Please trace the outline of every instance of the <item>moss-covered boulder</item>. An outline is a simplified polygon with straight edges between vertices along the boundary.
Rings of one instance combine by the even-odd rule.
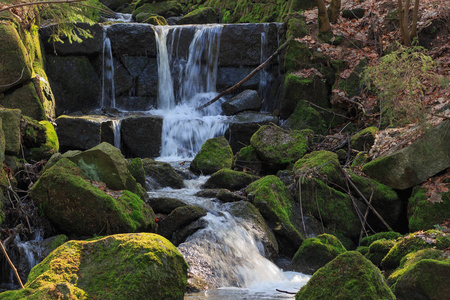
[[[42,120],[46,119],[46,113],[44,108],[39,97],[34,84],[30,82],[1,99],[0,98],[0,103],[3,107],[15,109],[20,109],[23,114],[37,120]]]
[[[24,289],[2,293],[2,299],[122,299],[183,299],[187,278],[187,265],[183,257],[172,243],[164,238],[155,234],[147,233],[137,233],[133,234],[119,234],[89,241],[69,241],[56,249],[31,271]]]
[[[163,17],[158,15],[151,14],[150,16],[146,15],[148,16],[142,21],[142,23],[151,24],[157,26],[161,26],[168,25],[168,24],[167,20]],[[137,17],[141,15],[141,14],[137,16]]]
[[[349,97],[353,97],[354,96],[359,95],[362,90],[362,86],[360,83],[360,78],[362,73],[364,69],[368,64],[368,59],[364,58],[357,64],[348,78],[344,79],[339,78],[339,79],[333,88],[336,88],[346,92]]]
[[[58,137],[55,130],[54,125],[47,121],[42,121],[38,122],[31,120],[29,120],[25,122],[26,124],[25,129],[22,133],[22,137],[23,145],[27,147],[25,157],[30,160],[37,161],[44,159],[49,159],[53,154],[58,153],[59,149],[59,144]]]
[[[132,159],[128,159],[127,162],[127,167],[131,174],[141,186],[145,187],[146,185],[146,176],[145,171],[143,166],[143,162],[141,158],[134,158]]]
[[[40,207],[45,215],[64,231],[80,235],[87,235],[145,231],[153,231],[155,226],[153,210],[135,194],[129,191],[112,191],[101,185],[94,186],[81,169],[68,159],[62,158],[52,167],[46,170],[30,191],[30,196],[34,203]]]
[[[436,230],[428,230],[430,231],[423,232],[419,231],[419,232],[412,233],[404,237],[395,244],[383,259],[381,263],[381,267],[385,270],[392,270],[396,268],[400,265],[401,259],[408,254],[419,250],[432,248],[441,249],[441,250],[450,247],[450,234],[446,233]]]
[[[0,93],[19,85],[31,79],[32,75],[32,66],[30,57],[13,23],[7,22],[2,22],[0,25],[0,65],[2,66],[0,70]]]
[[[341,173],[340,169],[340,165],[337,154],[329,151],[322,150],[320,151],[315,151],[307,154],[295,162],[293,169],[294,174],[298,177],[307,176],[311,176],[318,177],[326,181],[332,182],[336,184],[340,184],[343,182]]]
[[[293,74],[287,74],[284,79],[283,88],[283,93],[281,97],[280,110],[280,117],[283,119],[287,119],[295,110],[300,100],[306,100],[319,106],[325,108],[329,107],[327,89],[325,80],[317,76],[314,76],[306,78],[300,77]],[[301,48],[292,54],[292,59],[293,59],[296,64],[303,55],[305,56],[305,64],[310,62],[311,53],[309,51],[308,45],[305,49]],[[287,61],[291,56],[287,56],[286,59]],[[316,117],[311,117],[311,119],[316,119]],[[298,67],[290,67],[295,69]]]
[[[322,134],[326,133],[327,128],[325,120],[321,114],[307,102],[303,100],[299,100],[297,104],[294,111],[287,120],[287,124],[290,129],[298,130],[305,129],[309,129],[313,131],[318,134]]]
[[[340,255],[315,273],[308,282],[296,295],[296,300],[321,299],[338,299],[347,300],[364,299],[379,300],[384,299],[395,300],[395,297],[385,282],[380,270],[358,252],[354,251],[349,251]]]
[[[289,14],[288,14],[284,21],[285,23],[286,21],[287,29],[286,35],[287,37],[292,36],[295,38],[301,38],[307,35],[306,21],[304,16],[301,13],[297,12],[293,12]]]
[[[402,236],[400,233],[392,231],[388,231],[390,232],[381,232],[362,238],[360,244],[362,246],[369,246],[374,242],[378,240],[395,240]]]
[[[183,179],[181,175],[177,173],[173,167],[170,164],[153,160],[149,158],[142,159],[143,167],[145,171],[145,175],[153,179],[159,187],[170,187],[179,189],[184,187]]]
[[[322,234],[314,238],[309,238],[304,241],[296,253],[291,263],[291,268],[295,271],[307,274],[312,274],[342,253],[346,252],[345,248],[339,240],[339,239],[332,235],[326,234]]]
[[[165,18],[181,15],[182,11],[182,7],[179,1],[159,1],[141,0],[136,3],[136,9],[131,13],[135,16],[143,12],[150,13],[162,16]]]
[[[174,210],[180,207],[188,205],[186,203],[181,200],[175,198],[161,197],[150,197],[147,203],[151,206],[155,213],[169,214]]]
[[[159,223],[158,229],[158,233],[167,238],[171,240],[174,234],[181,229],[186,226],[202,217],[206,215],[206,210],[198,206],[192,205],[187,205],[185,206],[181,206],[175,209],[165,218]]]
[[[436,225],[442,224],[443,221],[450,218],[450,192],[444,192],[442,193],[436,192],[440,199],[436,201],[434,201],[427,196],[427,189],[416,187],[413,191],[408,203],[408,215],[409,229],[412,231],[432,229]],[[450,182],[445,184],[445,188],[450,189]]]
[[[192,161],[190,167],[193,172],[197,174],[203,173],[205,175],[211,174],[220,170],[221,169],[226,168],[230,169],[232,167],[233,161],[234,156],[232,150],[225,137],[217,137],[208,140],[203,144],[200,150]]]
[[[209,7],[201,7],[185,15],[179,20],[178,20],[177,24],[204,24],[217,23],[217,19],[218,19],[216,12],[213,8]]]
[[[251,183],[260,177],[243,172],[227,169],[221,169],[211,175],[205,183],[203,188],[223,188],[228,189],[233,191],[242,189],[247,186]]]
[[[21,115],[21,111],[17,109],[8,109],[0,108],[0,117],[2,120],[2,126],[4,134],[5,142],[5,154],[14,155],[18,155],[20,150],[21,137],[20,128]]]
[[[234,163],[234,169],[245,171],[249,173],[257,175],[261,173],[263,163],[258,157],[254,147],[250,145],[242,148],[236,153]]]
[[[0,185],[1,183],[0,190],[0,225],[1,225],[4,219],[5,215],[4,216],[3,205],[4,201],[6,201],[7,197],[6,192],[7,194],[7,190],[5,187],[9,185],[8,178],[8,176],[3,168],[1,168],[0,171]]]
[[[398,151],[376,159],[363,166],[363,171],[370,177],[390,187],[403,190],[417,185],[434,175],[444,170],[450,166],[450,157],[447,152],[450,147],[450,120],[446,120],[435,127],[427,130],[424,135],[410,145]]]
[[[0,162],[3,166],[3,163],[5,159],[5,146],[6,148],[5,139],[5,134],[2,127],[2,120],[0,117]]]
[[[395,244],[395,241],[391,240],[377,240],[370,245],[368,251],[365,255],[366,258],[370,260],[373,264],[377,266],[381,266],[381,261]]]
[[[275,125],[264,125],[252,136],[250,142],[260,159],[265,162],[278,168],[282,168],[293,163],[302,157],[307,152],[312,141],[312,131],[308,130],[296,131],[298,130],[290,131],[286,131]]]
[[[447,299],[450,292],[450,261],[441,251],[434,249],[427,249],[418,251],[407,255],[402,261],[400,267],[389,277],[388,282],[392,283],[391,289],[398,299],[427,299],[434,300]]]
[[[360,131],[351,137],[351,147],[359,151],[366,151],[368,152],[373,145],[375,140],[375,135],[378,131],[378,127],[369,127]]]
[[[278,177],[271,175],[269,175],[258,180],[250,184],[246,191],[250,202],[258,208],[264,218],[273,229],[275,234],[279,240],[289,241],[290,245],[294,253],[300,246],[303,240],[303,237],[295,227],[292,222],[293,214],[293,199],[286,187]],[[288,245],[285,250],[289,252]]]
[[[323,181],[316,178],[305,178],[302,184],[301,202],[302,202],[303,213],[311,215],[318,220],[322,220],[329,233],[338,236],[342,241],[342,236],[349,238],[355,238],[359,237],[361,226],[360,221],[356,213],[351,199],[348,194],[346,194],[331,187]]]

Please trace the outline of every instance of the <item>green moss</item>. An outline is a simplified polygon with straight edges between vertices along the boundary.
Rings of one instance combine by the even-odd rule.
[[[270,164],[276,165],[280,167],[285,167],[289,164],[293,163],[304,155],[308,150],[312,140],[313,131],[307,130],[300,130],[286,131],[274,125],[264,125],[251,137],[250,142],[255,149],[260,159]]]
[[[296,295],[296,300],[321,299],[343,299],[347,300],[362,299],[371,299],[375,300],[386,299],[395,300],[394,296],[384,281],[381,273],[371,262],[366,259],[358,252],[353,251],[349,251],[340,255],[315,273],[308,282]]]
[[[407,255],[402,261],[400,267],[389,277],[388,281],[392,284],[391,288],[398,298],[403,299],[413,299],[419,295],[424,299],[431,299],[436,300],[448,298],[450,291],[450,278],[448,275],[450,271],[450,261],[443,255],[442,251],[431,249],[417,251]]]
[[[351,165],[352,168],[358,168],[363,165],[367,162],[367,157],[368,159],[367,153],[363,152],[359,152],[355,157],[352,162]]]
[[[312,56],[312,52],[307,44],[301,43],[295,40],[289,42],[288,48],[287,46],[286,51],[284,65],[286,72],[287,73],[295,71],[301,68],[310,64],[311,63],[310,58]],[[303,83],[307,85],[307,82]]]
[[[439,225],[445,220],[450,218],[450,192],[440,193],[442,202],[432,202],[427,198],[427,189],[415,188],[408,203],[408,214],[409,228],[411,231],[432,229],[435,225]],[[445,187],[450,188],[450,184],[447,183]]]
[[[324,225],[329,231],[331,233],[338,236],[341,234],[348,238],[355,238],[359,236],[360,232],[360,221],[356,214],[351,200],[348,195],[330,187],[323,181],[315,178],[314,178],[305,178],[302,184],[301,200],[304,214],[310,214],[315,218],[323,221]]]
[[[355,251],[356,251],[362,254],[363,255],[367,255],[365,254],[369,251],[369,247],[367,246],[360,246],[358,247],[357,247]]]
[[[142,159],[140,158],[135,158],[127,160],[128,164],[127,165],[128,169],[133,177],[135,178],[137,182],[141,184],[143,186],[145,186],[146,182],[146,176],[144,168]]]
[[[217,17],[216,12],[213,8],[209,7],[202,7],[190,12],[184,16],[179,20],[178,24],[205,24],[216,23],[217,21]]]
[[[342,79],[338,81],[337,85],[334,86],[334,87],[346,92],[348,96],[352,97],[360,94],[361,89],[362,90],[360,82],[360,77],[364,69],[368,64],[368,60],[366,59],[362,59],[355,67],[353,71],[347,79]]]
[[[351,144],[352,148],[361,151],[369,151],[372,146],[374,143],[375,139],[375,135],[378,131],[378,127],[368,127],[358,132],[358,133],[352,136],[351,140]]]
[[[52,221],[65,231],[82,235],[88,235],[99,234],[103,232],[133,232],[139,230],[151,230],[154,226],[153,211],[136,195],[128,191],[124,191],[112,194],[119,198],[114,198],[89,182],[85,174],[73,163],[67,159],[63,158],[45,172],[30,190],[30,196],[34,201]]]
[[[347,251],[337,237],[327,234],[322,234],[314,238],[306,239],[296,253],[292,260],[291,267],[294,271],[301,272],[307,274],[312,274],[332,260],[340,254],[341,254]]]
[[[295,38],[300,38],[304,37],[307,33],[305,18],[302,15],[298,13],[291,13],[286,17],[285,21],[287,25],[287,30],[286,35],[287,37],[292,36]]]
[[[136,9],[132,12],[133,16],[137,16],[141,13],[150,13],[161,16],[166,17],[170,17],[180,15],[182,11],[182,6],[176,1],[163,1],[159,2],[145,1],[136,2]]]
[[[243,172],[227,169],[222,169],[210,175],[212,176],[204,183],[204,188],[224,188],[228,189],[232,191],[239,190],[247,186],[251,183],[260,177]]]
[[[394,245],[389,252],[384,258],[381,263],[382,268],[386,270],[392,270],[398,267],[402,258],[408,254],[419,250],[432,248],[441,249],[445,249],[450,246],[450,234],[446,234],[436,230],[431,230],[424,232],[416,232],[404,237]]]
[[[298,130],[304,129],[308,129],[313,130],[317,134],[323,134],[327,131],[327,127],[324,119],[320,113],[307,102],[303,100],[300,100],[291,116],[288,118],[287,123],[291,129]]]
[[[31,82],[13,91],[13,93],[7,95],[2,99],[0,99],[0,105],[7,108],[16,109],[20,109],[23,114],[37,120],[46,120],[45,110],[42,104],[37,91],[34,84]]]
[[[371,261],[374,265],[380,266],[382,260],[390,250],[395,244],[395,242],[391,240],[378,240],[374,242],[369,246],[369,250],[365,255],[365,257]]]
[[[369,246],[374,242],[378,240],[383,240],[381,239],[388,240],[395,240],[402,236],[401,234],[393,231],[388,231],[390,232],[380,232],[367,237],[365,237],[362,239],[361,240],[361,246]]]
[[[150,24],[158,26],[161,26],[168,25],[167,21],[164,17],[157,15],[152,15],[142,21],[144,23]]]
[[[340,170],[340,165],[337,154],[329,151],[322,150],[318,151],[315,151],[305,155],[300,159],[295,162],[293,169],[295,176],[315,176],[326,181],[330,181],[334,183],[338,184],[342,183],[342,176]]]
[[[55,239],[48,245],[49,250],[51,251],[55,250],[55,249],[63,244],[68,241],[68,237],[66,235],[62,234],[58,235],[57,235]]]
[[[40,121],[39,124],[43,125],[45,129],[45,143],[40,146],[41,147],[31,149],[31,158],[35,160],[39,160],[44,158],[47,159],[51,157],[51,156],[59,151],[59,142],[54,126],[50,122],[46,121]]]
[[[221,169],[226,168],[231,168],[233,163],[233,158],[234,158],[232,150],[225,137],[217,137],[208,140],[202,145],[201,149],[194,158],[191,163],[190,168],[193,172],[198,174],[202,173],[206,175],[211,174]]]
[[[187,280],[187,264],[176,248],[166,239],[158,235],[146,233],[138,234],[125,234],[110,236],[91,241],[70,241],[56,249],[31,271],[24,290],[6,293],[6,299],[55,299],[49,295],[60,293],[60,298],[69,299],[182,299]]]

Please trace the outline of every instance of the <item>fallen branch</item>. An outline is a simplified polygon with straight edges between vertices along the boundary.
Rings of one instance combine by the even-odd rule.
[[[3,254],[4,254],[6,259],[13,271],[19,284],[22,289],[24,288],[23,284],[17,271],[17,270],[14,265],[10,259],[4,246],[3,245],[3,244],[0,240],[0,244]]]
[[[244,83],[247,81],[258,72],[268,65],[270,61],[280,53],[289,43],[293,38],[291,35],[286,41],[286,42],[281,45],[265,62],[260,65],[250,73],[243,79],[233,86],[222,92],[218,95],[208,102],[196,108],[196,110],[200,110],[212,104],[218,100],[225,95],[229,94],[232,91],[239,87]]]
[[[13,8],[28,6],[35,5],[52,4],[56,4],[73,3],[86,1],[88,0],[54,0],[50,1],[46,1],[30,2],[17,4],[5,7],[0,9],[0,12],[12,9]]]
[[[289,294],[295,295],[297,293],[295,292],[290,292],[278,289],[275,290],[278,292]]]

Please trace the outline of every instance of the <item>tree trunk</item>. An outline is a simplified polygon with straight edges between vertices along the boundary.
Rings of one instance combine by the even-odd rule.
[[[316,1],[318,8],[318,15],[319,33],[319,37],[324,37],[325,39],[330,38],[331,38],[332,32],[330,23],[326,7],[324,0],[316,0]]]
[[[414,5],[413,14],[413,18],[412,22],[410,38],[411,40],[415,38],[417,35],[417,24],[418,18],[419,4],[419,0],[415,0]]]
[[[341,0],[331,0],[331,3],[328,10],[329,17],[329,21],[332,23],[336,23],[340,14],[341,4]]]

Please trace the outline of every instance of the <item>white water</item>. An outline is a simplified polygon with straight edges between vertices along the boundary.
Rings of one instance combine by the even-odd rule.
[[[180,199],[189,204],[202,206],[210,211],[203,219],[206,223],[205,228],[199,230],[177,247],[183,255],[190,266],[189,272],[193,277],[202,282],[211,289],[206,292],[197,293],[185,295],[185,299],[270,299],[293,298],[293,295],[277,292],[276,289],[294,292],[298,291],[308,281],[310,276],[294,272],[284,272],[269,260],[264,257],[264,248],[256,233],[246,222],[231,215],[227,210],[229,206],[216,199],[211,199],[193,196],[200,190],[200,187],[208,178],[202,175],[199,179],[185,180],[186,189],[176,189],[167,188],[149,192],[149,197],[168,197]]]
[[[260,96],[263,101],[262,111],[267,111],[269,101],[268,96],[269,98],[270,92],[271,84],[273,80],[273,77],[269,71],[267,66],[260,71],[260,80],[258,90]],[[261,32],[261,46],[260,63],[262,64],[269,56],[268,50],[268,46],[269,24],[264,24],[264,31]]]
[[[107,26],[103,33],[103,45],[102,74],[103,72],[102,79],[102,91],[101,108],[111,108],[109,107],[116,108],[115,95],[114,70],[114,66],[112,53],[111,42],[107,35]]]
[[[217,95],[216,90],[217,69],[220,44],[221,25],[197,25],[194,36],[190,44],[188,58],[178,57],[178,47],[174,50],[174,41],[180,37],[181,31],[187,26],[154,26],[155,35],[157,40],[158,60],[158,108],[149,113],[163,116],[161,160],[170,161],[192,159],[207,139],[223,135],[228,127],[228,117],[220,116],[221,110],[221,100],[201,111],[196,111],[197,107],[213,98]],[[178,76],[178,91],[174,91],[174,81],[173,76],[176,72]]]
[[[112,122],[112,127],[114,135],[114,146],[120,150],[121,150],[121,125],[122,119],[114,119],[116,120],[111,120]]]

